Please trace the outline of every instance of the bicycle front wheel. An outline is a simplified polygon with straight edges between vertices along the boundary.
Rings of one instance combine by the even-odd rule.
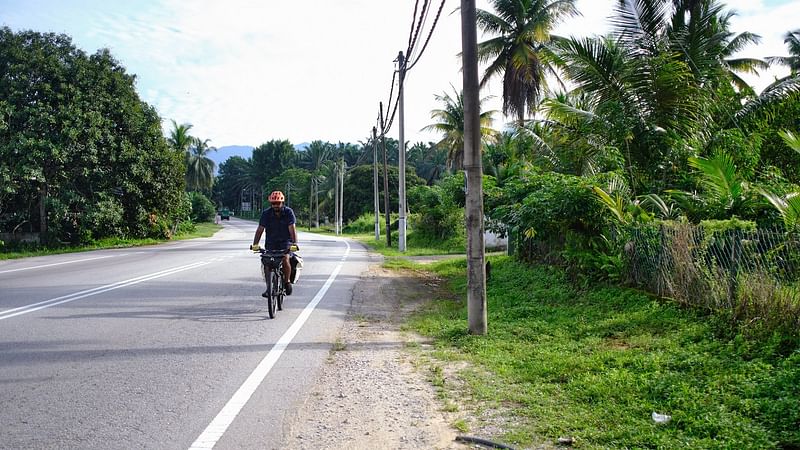
[[[270,270],[268,279],[267,280],[267,294],[269,318],[274,319],[276,314],[278,293],[277,285],[278,275],[275,270]]]

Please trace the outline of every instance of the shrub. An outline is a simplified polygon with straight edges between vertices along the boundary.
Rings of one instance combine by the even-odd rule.
[[[107,197],[102,199],[88,208],[83,217],[83,224],[91,231],[91,235],[96,239],[114,236],[119,236],[123,234],[124,218],[123,220],[124,211],[122,205],[112,197]]]
[[[191,202],[191,217],[192,221],[197,223],[204,222],[212,222],[217,211],[216,210],[212,202],[204,195],[198,192],[191,192],[189,195]]]
[[[444,240],[465,235],[465,228],[464,207],[458,203],[460,199],[457,194],[460,189],[463,197],[463,188],[455,187],[464,185],[458,182],[458,177],[452,176],[442,180],[441,184],[433,186],[417,186],[409,190],[408,197],[409,204],[413,206],[410,222],[413,229],[420,239]]]
[[[518,237],[515,244],[521,257],[529,259],[549,260],[560,259],[559,255],[564,246],[565,238],[570,232],[589,237],[599,237],[606,225],[608,213],[598,201],[592,190],[593,185],[606,185],[611,174],[602,174],[591,177],[583,177],[554,173],[533,173],[524,174],[506,182],[502,187],[488,191],[486,209],[491,219],[507,225],[511,234]]]

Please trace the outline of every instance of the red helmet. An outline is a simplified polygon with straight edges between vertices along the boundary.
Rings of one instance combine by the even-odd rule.
[[[284,194],[280,191],[274,191],[270,194],[269,198],[269,202],[272,203],[280,202],[284,202],[285,200]]]

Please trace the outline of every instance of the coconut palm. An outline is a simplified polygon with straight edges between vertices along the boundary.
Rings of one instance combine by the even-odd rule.
[[[477,25],[485,32],[495,36],[478,44],[478,58],[480,63],[489,63],[481,81],[482,86],[494,77],[503,75],[503,113],[508,116],[516,116],[520,124],[527,113],[532,113],[534,108],[539,102],[545,83],[545,75],[553,71],[548,62],[546,45],[551,39],[550,31],[561,21],[578,14],[574,0],[492,0],[493,12],[477,10]]]
[[[425,180],[427,185],[432,185],[447,171],[447,152],[431,142],[427,143],[418,142],[410,147],[408,154],[408,163],[414,167],[417,175],[421,178]]]
[[[310,196],[315,202],[313,209],[316,213],[316,227],[319,227],[319,196],[320,188],[326,179],[325,175],[327,162],[331,161],[334,148],[332,144],[318,140],[312,142],[300,156],[300,166],[306,169],[311,173],[310,186],[311,189]]]
[[[777,56],[766,58],[770,63],[787,66],[790,70],[790,77],[797,76],[800,72],[800,29],[786,33],[784,43],[788,46],[789,52],[789,56]]]
[[[433,131],[442,133],[443,137],[436,145],[442,149],[446,149],[448,153],[447,164],[449,170],[462,170],[463,166],[464,138],[464,106],[463,91],[459,92],[453,87],[455,96],[451,97],[447,92],[440,95],[434,95],[435,99],[445,104],[443,108],[431,111],[431,117],[439,122],[424,127],[422,131]],[[496,132],[490,128],[493,120],[492,115],[496,112],[491,110],[480,113],[479,119],[482,141],[490,140]],[[479,102],[479,108],[482,103],[489,98],[484,97]]]
[[[725,5],[716,1],[690,0],[673,0],[670,24],[665,27],[665,32],[672,50],[690,67],[697,82],[701,84],[708,83],[714,84],[720,81],[720,70],[730,78],[730,82],[741,92],[753,94],[752,87],[740,77],[738,73],[747,73],[758,74],[758,70],[766,70],[770,65],[765,61],[757,58],[733,57],[747,46],[760,43],[760,36],[749,32],[744,32],[736,34],[730,31],[730,21],[736,14],[732,11],[724,11]]]
[[[181,153],[187,152],[193,143],[194,138],[189,134],[189,130],[192,128],[192,124],[181,124],[179,125],[172,119],[173,128],[170,132],[170,135],[167,140],[170,146],[177,151]]]
[[[213,174],[215,166],[215,162],[207,156],[211,151],[216,151],[216,148],[208,145],[210,139],[193,138],[191,147],[185,152],[186,158],[186,180],[187,190],[192,191],[201,191],[210,192],[213,186],[214,178]]]

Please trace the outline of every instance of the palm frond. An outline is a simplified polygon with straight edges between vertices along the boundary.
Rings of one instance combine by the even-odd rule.
[[[620,193],[614,193],[614,197],[613,197],[599,186],[592,186],[593,191],[599,200],[614,216],[621,224],[628,224],[630,221],[626,213],[627,213],[624,200]]]
[[[800,136],[796,136],[795,134],[790,131],[782,131],[777,132],[780,136],[788,146],[800,154]]]
[[[744,104],[741,109],[734,114],[733,120],[737,121],[741,121],[753,116],[761,114],[769,114],[768,109],[773,105],[789,98],[792,96],[800,94],[800,75],[779,80],[766,88],[763,92],[753,99]]]

